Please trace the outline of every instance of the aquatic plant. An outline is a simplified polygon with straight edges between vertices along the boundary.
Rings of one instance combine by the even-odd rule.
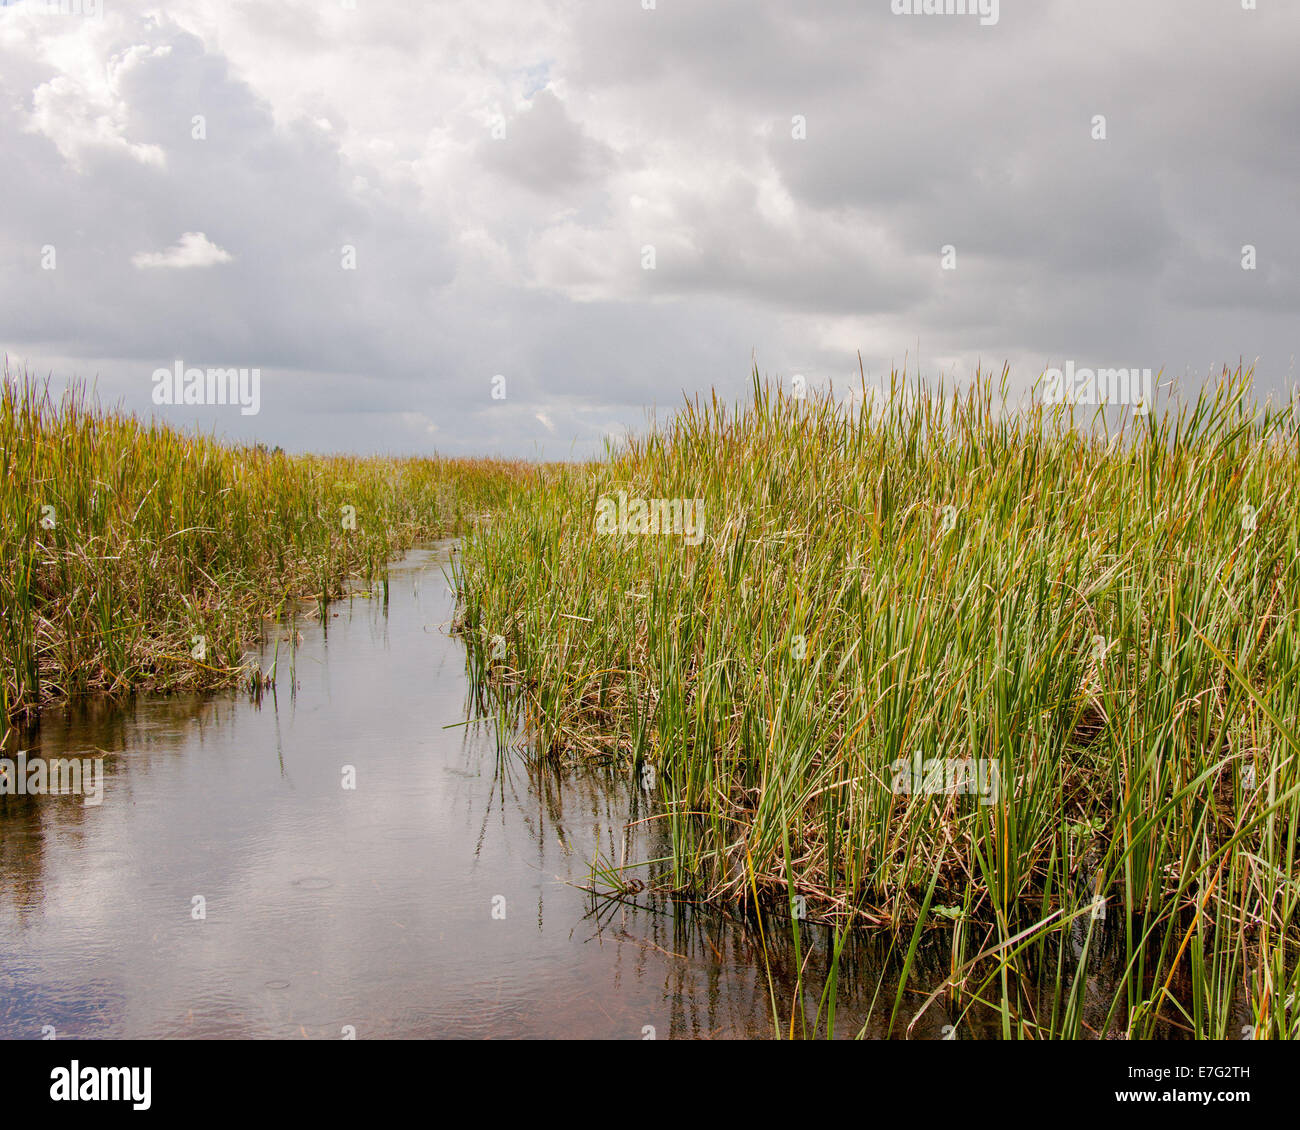
[[[1004,1037],[1112,1035],[1282,1038],[1300,1033],[1296,947],[1300,599],[1299,444],[1292,409],[1256,405],[1251,373],[1239,369],[1162,412],[1086,417],[1071,404],[1008,403],[1006,371],[953,390],[892,376],[888,387],[844,405],[825,392],[796,397],[753,373],[753,397],[731,410],[714,397],[693,399],[665,426],[519,492],[467,537],[459,570],[462,626],[485,693],[523,715],[536,757],[618,759],[649,786],[672,846],[659,885],[743,907],[766,924],[888,927],[913,958],[922,936],[943,928],[951,937],[950,1009],[958,1032],[969,1009],[993,1009]],[[600,499],[693,500],[706,520],[702,538],[598,521]],[[996,767],[997,798],[942,788],[897,788],[899,767],[938,760]],[[907,970],[889,1007],[893,1031],[905,1031],[924,1003],[906,996]]]
[[[370,585],[384,576],[387,562],[418,539],[443,536],[469,526],[476,514],[498,504],[525,468],[502,460],[366,459],[347,456],[290,455],[261,446],[234,446],[98,406],[82,384],[54,399],[46,383],[6,370],[0,404],[0,669],[0,704],[7,719],[83,693],[203,687],[249,679],[243,655],[258,640],[263,621],[297,599],[316,600],[319,609],[341,593],[349,577]]]

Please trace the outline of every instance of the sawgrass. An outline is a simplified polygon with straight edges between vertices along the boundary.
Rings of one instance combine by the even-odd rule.
[[[313,599],[323,607],[352,577],[369,586],[386,576],[386,563],[418,539],[442,536],[460,530],[476,512],[498,504],[525,467],[493,460],[369,459],[288,455],[261,447],[236,447],[99,407],[81,385],[54,399],[47,383],[6,371],[0,405],[0,651],[0,706],[11,721],[54,701],[94,692],[199,689],[251,677],[245,654],[258,640],[265,619],[295,600]],[[346,507],[354,507],[355,529],[345,525]]]
[[[245,656],[269,618],[303,597],[325,606],[352,579],[371,587],[412,541],[460,532],[467,536],[455,570],[477,699],[519,716],[535,757],[620,763],[645,789],[664,856],[647,867],[656,886],[748,914],[772,965],[803,971],[813,954],[832,956],[811,1016],[805,984],[770,1004],[781,1035],[833,1033],[840,954],[863,931],[891,939],[890,980],[877,986],[870,1024],[898,1036],[947,1016],[953,1033],[997,1031],[1006,1038],[1150,1037],[1293,1038],[1300,1033],[1296,846],[1300,701],[1300,530],[1295,507],[1300,451],[1295,419],[1254,402],[1250,372],[1236,371],[1169,413],[1097,421],[1034,402],[1010,412],[987,376],[962,391],[893,385],[885,406],[869,401],[847,414],[825,394],[795,401],[755,376],[752,398],[736,409],[696,399],[668,424],[590,464],[539,467],[499,461],[298,456],[222,443],[96,407],[81,388],[58,399],[23,374],[0,393],[0,657],[7,718],[85,693],[211,687],[250,676]],[[622,491],[634,499],[703,499],[704,538],[598,532],[598,500]],[[997,797],[896,792],[898,758],[977,760],[997,766]],[[615,890],[635,888],[624,867],[593,865],[593,877]],[[933,986],[934,953],[943,951],[949,972]]]
[[[1250,373],[1237,370],[1170,411],[1120,419],[1030,400],[1008,411],[1004,383],[982,376],[964,390],[909,386],[895,375],[885,405],[865,400],[849,414],[827,394],[795,400],[754,374],[753,397],[736,408],[696,398],[667,425],[591,464],[560,469],[470,532],[458,570],[462,623],[482,696],[520,714],[536,757],[617,760],[648,787],[670,847],[655,881],[685,896],[740,907],[770,939],[825,926],[837,947],[858,926],[891,930],[906,961],[897,991],[880,1002],[896,1035],[942,998],[958,1033],[975,1012],[991,1013],[1003,1037],[1294,1037],[1300,1030],[1296,948],[1300,598],[1299,445],[1292,413],[1256,405]],[[704,499],[705,539],[598,532],[598,500],[622,491],[631,498]],[[1002,787],[994,804],[972,795],[896,793],[891,764],[914,755],[993,762]],[[951,974],[929,998],[907,987],[910,963],[940,929],[950,941]],[[834,1028],[834,974],[816,1018],[773,998],[774,1024],[789,1035]]]

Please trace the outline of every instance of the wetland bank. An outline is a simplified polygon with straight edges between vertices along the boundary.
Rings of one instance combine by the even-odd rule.
[[[8,1036],[59,1007],[86,1034],[333,1034],[353,1016],[370,1035],[836,1035],[1022,1038],[1292,1038],[1296,1033],[1297,602],[1297,429],[1290,410],[1261,409],[1240,370],[1180,407],[1098,426],[1062,405],[1000,411],[991,381],[904,397],[896,387],[851,418],[823,394],[795,400],[757,377],[743,405],[691,401],[663,428],[583,465],[302,457],[220,444],[5,386],[4,706],[12,724],[5,748],[62,757],[107,749],[103,805],[75,811],[68,797],[0,797],[6,886],[0,909]],[[661,529],[597,521],[599,499],[689,500],[703,527]],[[898,788],[894,766],[952,762],[935,780],[997,779],[998,789]],[[408,547],[453,533],[461,542],[401,558]],[[111,971],[93,982],[88,953]],[[126,944],[139,919],[155,932]]]

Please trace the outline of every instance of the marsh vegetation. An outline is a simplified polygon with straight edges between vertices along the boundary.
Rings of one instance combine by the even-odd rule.
[[[1296,511],[1300,442],[1291,410],[1257,405],[1250,373],[1238,369],[1184,404],[1117,422],[1031,401],[1012,411],[987,375],[961,389],[892,386],[848,411],[827,393],[795,399],[757,375],[745,404],[692,400],[671,421],[587,464],[535,466],[500,461],[293,456],[191,436],[92,405],[82,390],[57,400],[32,380],[6,381],[0,406],[3,708],[11,719],[86,693],[209,687],[248,677],[246,650],[290,603],[307,598],[323,611],[351,577],[364,589],[382,585],[387,563],[418,539],[459,532],[456,617],[480,709],[495,712],[534,763],[598,765],[631,775],[645,797],[655,857],[594,856],[591,886],[610,900],[644,891],[738,914],[795,976],[770,980],[772,1025],[781,1035],[834,1033],[838,958],[864,936],[890,939],[891,980],[873,1012],[881,1034],[911,1031],[937,1003],[957,1026],[979,1014],[1004,1038],[1294,1038],[1300,1031],[1295,835],[1300,808],[1300,524]],[[900,765],[952,765],[937,780],[996,780],[996,792],[899,786]],[[938,988],[919,993],[908,977],[938,950],[947,964]],[[627,498],[693,521],[639,526]],[[601,500],[618,498],[618,521],[601,523]],[[814,947],[820,984],[801,981]]]

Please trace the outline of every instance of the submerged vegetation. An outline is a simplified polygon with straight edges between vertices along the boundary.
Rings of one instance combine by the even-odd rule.
[[[520,493],[467,538],[459,570],[463,625],[483,693],[522,715],[540,757],[625,762],[653,796],[666,847],[652,879],[681,896],[741,905],[765,934],[791,934],[796,962],[811,922],[824,923],[836,952],[855,925],[890,928],[908,967],[943,927],[951,973],[930,998],[901,985],[882,1006],[896,1034],[941,996],[956,1025],[990,1011],[1003,1037],[1290,1037],[1300,1034],[1295,840],[1300,809],[1300,517],[1300,444],[1290,410],[1257,409],[1250,373],[1238,370],[1206,389],[1194,403],[1116,423],[1075,418],[1066,405],[1006,411],[987,375],[963,391],[901,390],[847,413],[826,394],[796,400],[754,377],[754,400],[738,410],[695,400],[669,424],[595,464],[561,471],[541,490]],[[638,524],[626,499],[692,501],[704,537]],[[900,767],[956,763],[956,775],[910,774],[910,792],[900,787]],[[833,1027],[834,967],[813,1029]],[[976,795],[941,788],[954,778],[999,786]],[[789,1030],[809,1031],[809,1019],[789,1001]],[[596,521],[617,495],[620,523]],[[593,868],[616,891],[621,870]]]
[[[235,447],[98,407],[80,386],[54,400],[47,384],[6,372],[0,400],[0,455],[5,471],[0,493],[0,697],[6,719],[85,692],[196,688],[266,677],[246,667],[245,650],[257,642],[263,621],[297,599],[315,599],[321,607],[352,577],[369,585],[385,576],[386,563],[416,540],[458,531],[477,511],[495,506],[527,470],[523,465],[486,460],[373,459],[288,455],[261,447]]]

